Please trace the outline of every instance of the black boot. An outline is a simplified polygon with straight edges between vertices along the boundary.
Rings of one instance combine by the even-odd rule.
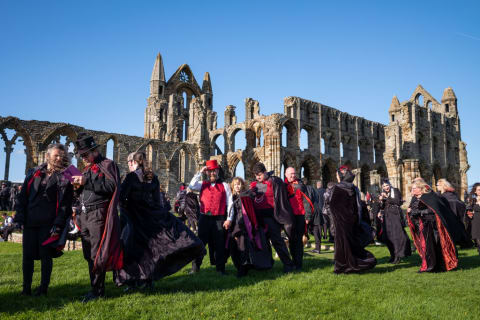
[[[46,296],[47,294],[48,287],[42,286],[43,285],[39,286],[36,290],[34,294],[34,296]]]

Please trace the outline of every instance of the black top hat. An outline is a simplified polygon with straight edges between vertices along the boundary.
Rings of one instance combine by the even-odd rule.
[[[95,143],[94,138],[86,133],[79,133],[75,142],[76,152],[77,155],[81,155],[85,153],[98,147],[99,146]]]

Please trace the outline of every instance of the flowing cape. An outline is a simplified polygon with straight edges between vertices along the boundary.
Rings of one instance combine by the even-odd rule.
[[[121,232],[120,221],[117,210],[117,208],[119,197],[119,188],[120,178],[117,165],[111,160],[105,159],[98,163],[97,165],[106,178],[115,182],[116,186],[115,190],[112,196],[107,209],[107,213],[103,235],[96,255],[94,261],[94,270],[99,272],[103,271],[120,270],[123,266],[123,250],[121,245],[120,236]]]
[[[432,193],[423,194],[418,200],[425,204],[428,208],[434,212],[441,248],[443,258],[445,265],[445,269],[448,271],[454,269],[458,266],[458,259],[456,251],[455,243],[463,243],[467,238],[466,232],[450,208],[447,200]],[[425,260],[424,253],[425,255],[426,242],[423,236],[423,222],[419,218],[419,225],[420,231],[417,235],[415,231],[415,227],[409,215],[407,215],[408,222],[413,240],[419,254],[422,258],[422,269],[427,268],[423,264]]]
[[[335,249],[334,258],[335,262],[334,273],[345,273],[358,272],[371,269],[376,265],[377,261],[373,254],[363,248],[371,237],[368,230],[364,229],[361,224],[361,218],[358,213],[356,194],[353,184],[343,182],[338,184],[333,188],[330,201],[330,208],[335,228]]]
[[[274,217],[277,222],[283,225],[287,236],[291,237],[294,221],[293,212],[289,201],[286,187],[283,181],[278,177],[274,176],[270,176],[271,181],[274,195],[275,202],[274,209]]]

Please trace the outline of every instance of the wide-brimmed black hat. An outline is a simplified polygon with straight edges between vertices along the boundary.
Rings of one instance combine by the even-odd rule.
[[[93,137],[86,133],[82,133],[78,134],[76,142],[75,140],[76,154],[81,156],[83,154],[98,147],[98,146],[95,142]]]

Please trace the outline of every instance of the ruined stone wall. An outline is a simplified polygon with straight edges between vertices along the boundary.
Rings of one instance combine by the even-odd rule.
[[[100,152],[105,155],[108,140],[113,140],[113,160],[118,164],[122,177],[126,174],[128,169],[127,158],[129,153],[137,151],[145,151],[154,171],[159,177],[162,186],[170,195],[174,195],[178,189],[180,181],[186,181],[192,178],[197,169],[199,161],[196,157],[196,146],[188,143],[168,142],[121,134],[90,130],[66,123],[55,123],[44,121],[27,121],[12,117],[0,117],[0,133],[6,138],[5,129],[15,130],[16,139],[22,139],[25,146],[26,159],[25,172],[29,169],[39,165],[45,161],[45,156],[48,144],[60,141],[60,136],[66,136],[66,144],[72,143],[80,132],[86,132],[92,135],[100,148]],[[82,170],[83,164],[77,157],[77,165]],[[4,171],[8,174],[8,168]]]
[[[145,112],[144,138],[119,134],[88,130],[74,125],[41,121],[26,121],[11,117],[0,117],[0,133],[6,144],[5,152],[9,155],[16,138],[22,138],[26,149],[26,170],[43,162],[47,145],[65,135],[68,143],[75,140],[79,132],[85,131],[93,135],[104,151],[108,140],[114,140],[113,159],[119,164],[122,174],[126,174],[128,153],[140,150],[145,151],[164,189],[173,197],[181,182],[188,182],[207,159],[217,159],[221,165],[227,179],[233,177],[240,162],[244,165],[245,180],[253,180],[252,166],[259,161],[264,162],[268,170],[273,170],[279,177],[287,167],[293,167],[312,184],[320,180],[325,184],[335,180],[336,169],[343,164],[350,166],[356,175],[355,184],[364,192],[378,192],[381,178],[386,176],[409,199],[410,181],[417,176],[423,176],[434,187],[439,178],[446,178],[455,185],[460,195],[467,189],[466,173],[469,168],[465,144],[461,139],[456,96],[451,88],[446,89],[440,103],[419,85],[409,100],[401,104],[395,96],[389,110],[390,123],[385,125],[352,115],[322,104],[297,97],[284,98],[284,114],[261,115],[259,102],[251,98],[245,99],[245,121],[238,122],[235,106],[229,105],[224,110],[224,128],[217,128],[217,114],[213,109],[213,92],[209,72],[205,73],[201,89],[188,65],[184,64],[166,81],[161,54],[156,58],[150,82],[150,91]],[[245,133],[246,146],[242,149],[235,145],[235,137],[241,130]],[[301,148],[301,130],[306,130],[308,143],[306,148]],[[16,135],[9,141],[4,132],[6,128],[15,130]],[[220,136],[224,141],[222,145],[219,141]],[[6,164],[8,175],[8,160]]]

